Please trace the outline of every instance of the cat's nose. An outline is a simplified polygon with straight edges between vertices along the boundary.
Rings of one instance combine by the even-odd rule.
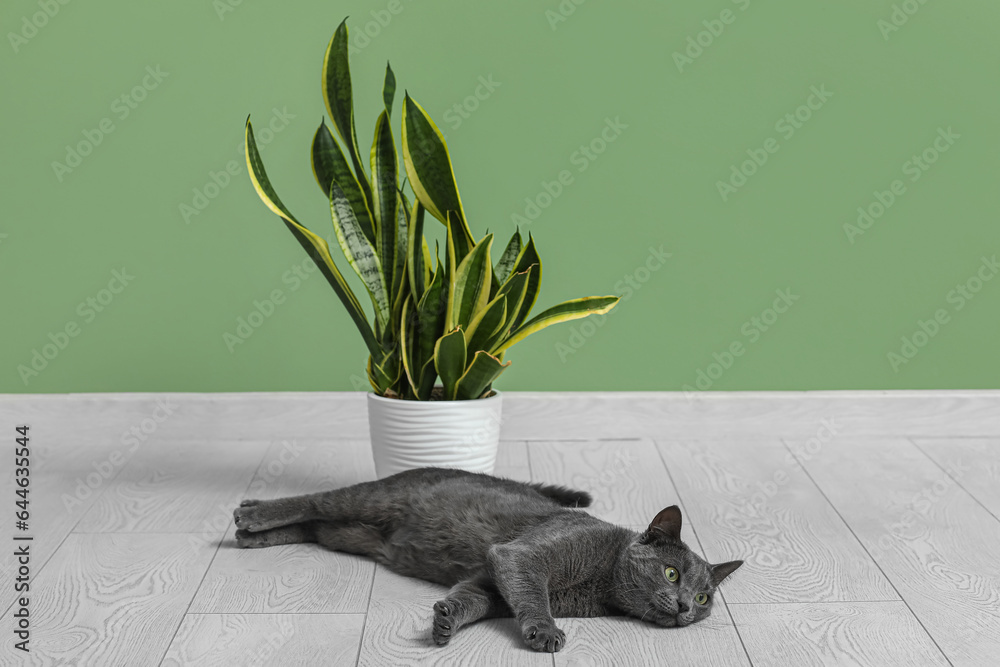
[[[678,614],[683,614],[690,610],[690,606],[682,601],[678,601]]]

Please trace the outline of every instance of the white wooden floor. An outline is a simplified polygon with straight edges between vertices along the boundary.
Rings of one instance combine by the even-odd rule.
[[[554,657],[525,650],[511,620],[494,620],[463,629],[446,649],[430,645],[431,606],[444,589],[395,575],[365,559],[306,545],[239,551],[233,541],[231,510],[244,497],[266,498],[311,492],[373,478],[362,394],[110,395],[0,397],[0,425],[12,449],[18,423],[31,426],[32,653],[13,650],[11,608],[6,608],[0,665],[68,665],[512,665],[1000,665],[1000,392],[703,395],[692,400],[678,394],[507,394],[498,475],[572,485],[595,494],[594,514],[617,523],[641,527],[661,508],[678,502],[685,512],[684,539],[712,562],[742,557],[747,564],[725,582],[710,620],[682,629],[662,629],[630,619],[563,619],[568,645]],[[4,540],[15,533],[13,472],[8,460],[0,496],[10,510],[0,513]],[[16,567],[8,540],[0,574],[10,606]]]

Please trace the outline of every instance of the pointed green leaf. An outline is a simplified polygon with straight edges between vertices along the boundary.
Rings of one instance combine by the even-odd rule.
[[[439,266],[417,306],[417,328],[412,355],[416,366],[421,366],[433,357],[435,343],[445,332],[444,324],[447,305],[447,292],[444,287],[444,269]]]
[[[412,349],[413,342],[412,338],[413,334],[414,318],[411,317],[412,313],[411,298],[406,298],[403,303],[400,321],[400,339],[399,343],[403,366],[408,381],[415,392],[418,390],[418,385],[415,381],[413,365],[411,358]]]
[[[399,284],[395,279],[398,232],[398,209],[396,153],[387,114],[383,111],[376,123],[375,136],[371,150],[371,164],[373,180],[373,210],[376,220],[376,235],[379,258],[381,262],[386,284],[391,289]]]
[[[322,93],[330,116],[352,159],[359,184],[368,201],[372,200],[371,188],[362,162],[355,130],[353,108],[352,86],[350,72],[348,30],[345,19],[338,27],[327,48],[322,73]]]
[[[403,157],[408,179],[415,194],[429,212],[443,223],[447,222],[447,211],[458,212],[464,226],[465,216],[455,180],[453,169],[443,135],[425,111],[413,99],[406,95],[403,102],[402,117]]]
[[[390,117],[394,101],[394,97],[396,89],[396,82],[394,74],[389,63],[387,61],[383,90],[383,98],[386,112]]]
[[[495,298],[506,297],[506,306],[504,319],[485,342],[476,340],[481,349],[490,350],[497,346],[500,342],[508,337],[514,328],[513,322],[525,300],[528,287],[533,283],[532,274],[538,269],[537,265],[532,265],[525,271],[513,274],[499,289]]]
[[[521,250],[516,260],[514,272],[523,272],[533,265],[537,266],[536,270],[532,271],[526,291],[525,296],[514,316],[512,322],[512,327],[517,328],[527,319],[537,299],[540,289],[542,274],[542,264],[531,235],[529,231],[529,238],[527,243]]]
[[[458,381],[465,371],[466,367],[466,343],[464,334],[461,328],[457,328],[438,339],[435,348],[435,368],[438,375],[441,379],[446,400],[455,400],[457,385]]]
[[[594,314],[601,314],[609,311],[619,302],[619,297],[609,296],[602,297],[588,297],[567,301],[547,309],[518,328],[492,352],[497,353],[502,353],[521,340],[534,333],[554,324],[582,318]]]
[[[507,294],[502,294],[493,299],[486,307],[474,316],[469,325],[466,335],[470,352],[489,349],[487,345],[505,322],[507,315]]]
[[[490,261],[490,248],[493,238],[491,234],[484,237],[469,253],[457,267],[449,294],[445,328],[450,330],[458,326],[467,327],[474,315],[488,303],[492,273],[492,265]]]
[[[456,263],[460,263],[468,254],[475,245],[474,239],[469,235],[467,227],[463,224],[457,212],[448,212],[446,225],[448,230],[451,234],[454,242],[455,255]]]
[[[435,361],[433,355],[424,365],[421,370],[416,393],[418,400],[429,400],[431,396],[437,377],[435,366]]]
[[[422,242],[422,252],[424,259],[424,283],[425,285],[429,284],[432,270],[431,267],[437,265],[432,263],[433,261],[429,250],[429,246],[425,237]]]
[[[425,288],[425,262],[427,258],[424,253],[425,248],[429,254],[423,234],[424,222],[424,207],[418,200],[411,213],[410,220],[407,230],[408,234],[407,243],[407,268],[409,276],[410,288],[415,298],[419,300],[422,296]]]
[[[382,356],[380,362],[376,362],[374,358],[370,355],[367,368],[369,379],[378,394],[383,395],[395,385],[396,385],[402,373],[402,366],[398,356],[394,350],[387,355]]]
[[[396,340],[400,323],[400,317],[403,303],[411,296],[408,280],[404,279],[400,281],[392,300],[390,340]],[[405,265],[400,273],[405,277]]]
[[[457,383],[456,400],[472,400],[481,397],[489,386],[495,381],[511,362],[502,363],[500,359],[481,350],[476,352],[472,362]]]
[[[252,126],[248,117],[245,133],[245,149],[248,172],[255,190],[267,207],[280,217],[302,246],[312,257],[343,304],[357,327],[370,352],[375,353],[379,352],[379,345],[360,304],[334,262],[325,240],[310,231],[298,222],[281,201],[270,182],[262,163],[254,137]]]
[[[522,248],[522,240],[518,229],[513,235],[495,266],[495,273],[498,281],[498,285],[502,285],[509,278],[515,267]]]
[[[371,243],[375,242],[374,224],[368,201],[340,148],[324,121],[314,135],[311,154],[313,173],[328,201],[330,197],[330,183],[335,180],[346,195],[365,236]]]
[[[380,326],[384,328],[389,321],[390,307],[389,293],[380,261],[375,249],[365,236],[355,216],[348,199],[336,181],[332,181],[330,204],[334,230],[340,246],[350,265],[364,283],[372,299]]]
[[[401,191],[397,190],[397,217],[396,228],[397,232],[396,245],[396,261],[393,275],[397,288],[402,283],[407,281],[406,267],[408,244],[408,228],[410,213],[409,203]]]

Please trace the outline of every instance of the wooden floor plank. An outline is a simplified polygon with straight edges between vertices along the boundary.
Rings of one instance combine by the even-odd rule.
[[[216,667],[220,665],[231,665],[263,667],[314,667],[318,665],[354,665],[357,659],[364,619],[361,614],[187,614],[160,667]]]
[[[823,604],[732,604],[730,608],[755,667],[777,667],[819,665],[838,667],[845,665],[899,667],[947,665],[948,663],[902,601],[886,601],[869,603],[839,602]]]
[[[567,635],[567,646],[554,656],[556,666],[599,665],[660,665],[702,667],[731,667],[750,664],[739,637],[721,598],[717,597],[711,617],[684,628],[664,628],[629,617],[614,617],[571,619],[557,619],[557,623]]]
[[[211,613],[363,613],[366,608],[375,562],[358,556],[330,551],[315,544],[298,544],[256,549],[241,549],[236,546],[234,536],[235,528],[231,526],[192,605],[192,612]],[[245,495],[262,500],[324,491],[374,479],[374,467],[368,442],[350,440],[334,443],[311,442],[306,444],[289,442],[275,442],[264,457]],[[226,510],[226,522],[232,524],[232,509],[240,502],[238,497]]]
[[[903,439],[870,441],[853,439],[839,442],[837,448],[824,448],[813,455],[804,454],[799,443],[790,443],[807,470],[872,555],[931,636],[955,665],[992,665],[1000,651],[1000,613],[1000,523],[911,443]]]
[[[205,440],[179,443],[163,442],[140,449],[83,517],[74,530],[78,532],[171,532],[184,533],[222,531],[226,528],[217,521],[220,513],[236,504],[244,492],[270,443],[266,441],[214,442]]]
[[[462,628],[446,647],[437,647],[431,637],[434,603],[445,596],[447,588],[416,579],[400,576],[380,566],[377,570],[360,653],[359,666],[382,667],[386,665],[473,665],[486,667],[531,665],[552,666],[552,656],[534,652],[524,645],[514,619],[490,619]]]
[[[557,441],[532,441],[528,443],[529,460],[535,481],[564,485],[591,493],[595,501],[587,511],[595,516],[615,524],[644,528],[660,510],[678,502],[678,497],[654,445],[649,439],[616,441],[612,440],[571,442]]]
[[[724,583],[726,599],[731,602],[786,602],[872,600],[898,600],[898,595],[861,545],[779,439],[729,439],[725,440],[662,440],[657,443],[682,499],[710,563],[742,559],[745,565]]]
[[[522,440],[517,441],[501,440],[498,446],[498,452],[494,472],[496,476],[527,482],[531,482],[531,473],[527,448],[527,442]]]
[[[215,546],[207,543],[193,547],[176,535],[164,534],[73,534],[69,536],[47,566],[31,584],[31,651],[28,655],[16,650],[8,637],[0,648],[0,663],[12,665],[99,665],[108,667],[158,664],[179,625],[214,552]]]
[[[1000,438],[946,438],[934,439],[914,438],[910,440],[942,468],[963,488],[996,517],[1000,517]]]

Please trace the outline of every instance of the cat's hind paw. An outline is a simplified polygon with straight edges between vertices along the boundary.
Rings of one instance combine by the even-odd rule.
[[[236,543],[239,548],[262,548],[271,546],[265,535],[258,533],[254,533],[242,529],[238,529],[235,534]]]

